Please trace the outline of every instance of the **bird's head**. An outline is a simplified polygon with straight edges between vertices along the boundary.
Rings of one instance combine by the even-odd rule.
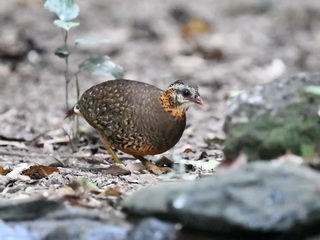
[[[204,105],[202,100],[199,94],[197,86],[189,85],[184,83],[180,80],[178,80],[170,85],[166,91],[164,91],[161,98],[165,108],[170,109],[178,109],[184,111],[185,111],[189,108],[192,103],[195,103],[203,106]]]

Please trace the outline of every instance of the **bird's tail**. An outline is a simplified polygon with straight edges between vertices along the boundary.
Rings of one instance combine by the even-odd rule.
[[[65,117],[65,119],[70,117],[74,115],[81,115],[79,106],[77,103],[74,107],[69,110],[68,111]]]

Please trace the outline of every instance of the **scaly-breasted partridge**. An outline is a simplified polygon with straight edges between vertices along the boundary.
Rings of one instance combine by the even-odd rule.
[[[199,95],[198,88],[194,86],[185,84],[180,80],[171,84],[165,92],[156,87],[142,82],[122,79],[107,81],[92,87],[84,92],[79,101],[71,111],[76,114],[81,114],[91,126],[97,130],[104,145],[116,162],[122,163],[111,148],[115,148],[132,155],[136,158],[140,159],[146,166],[150,162],[142,157],[148,155],[160,154],[172,148],[180,139],[185,128],[186,122],[186,112],[192,102],[203,105],[203,102]]]

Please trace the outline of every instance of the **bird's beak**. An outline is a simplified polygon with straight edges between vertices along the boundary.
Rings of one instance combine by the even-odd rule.
[[[202,106],[204,106],[203,100],[202,100],[200,96],[195,97],[197,98],[191,98],[190,101],[191,101]]]

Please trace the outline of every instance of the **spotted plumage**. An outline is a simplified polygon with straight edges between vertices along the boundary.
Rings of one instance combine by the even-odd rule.
[[[136,81],[128,80],[112,80],[96,85],[85,91],[80,100],[73,110],[76,113],[81,113],[88,123],[97,130],[105,146],[115,148],[137,157],[162,153],[173,147],[181,137],[186,125],[186,112],[191,102],[202,103],[197,87],[190,86],[178,81],[170,85],[165,92],[152,85]]]

